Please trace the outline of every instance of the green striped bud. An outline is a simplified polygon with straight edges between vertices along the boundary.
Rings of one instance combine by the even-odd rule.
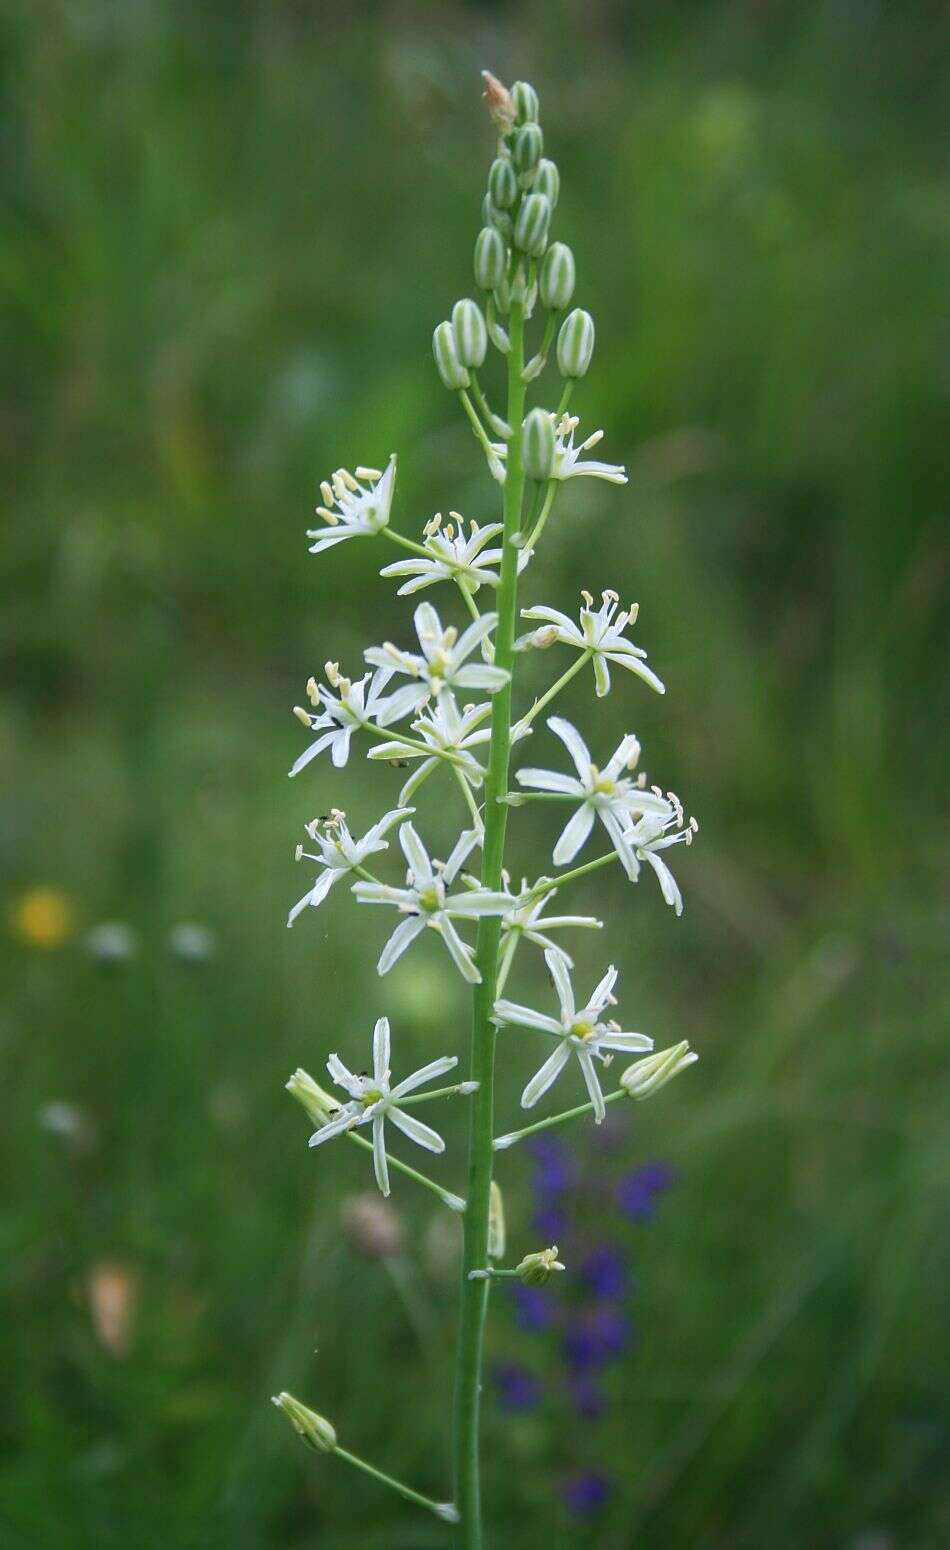
[[[574,257],[571,248],[562,242],[555,242],[547,249],[540,269],[539,286],[542,303],[546,308],[558,311],[564,310],[568,305],[574,292],[576,275]]]
[[[451,320],[457,355],[463,367],[478,368],[483,364],[487,349],[487,331],[484,317],[480,308],[473,300],[466,298],[456,302],[453,308]]]
[[[483,199],[482,210],[483,225],[493,227],[499,231],[503,237],[510,238],[512,230],[512,221],[507,212],[498,209],[492,202],[489,194],[486,194]]]
[[[337,1446],[337,1434],[330,1422],[312,1410],[286,1391],[272,1397],[272,1403],[285,1414],[299,1436],[311,1447],[317,1451],[332,1452]]]
[[[500,315],[506,316],[510,313],[511,301],[511,290],[507,275],[505,272],[494,291],[494,299],[496,308]]]
[[[528,82],[518,81],[511,88],[511,96],[515,111],[516,121],[519,125],[529,122],[537,122],[539,113],[539,99],[536,90]]]
[[[474,255],[474,273],[477,285],[485,291],[494,289],[504,280],[507,269],[507,250],[505,242],[501,234],[494,226],[488,225],[480,231],[476,240]]]
[[[516,202],[519,190],[517,176],[509,157],[499,157],[492,163],[488,180],[488,195],[495,208],[502,211],[507,210]]]
[[[529,122],[516,131],[512,144],[512,160],[517,171],[522,174],[530,174],[534,172],[542,158],[543,150],[543,132],[538,124]]]
[[[651,1096],[682,1071],[699,1059],[698,1055],[690,1049],[687,1040],[656,1053],[634,1063],[625,1069],[620,1078],[620,1084],[631,1097],[642,1100]]]
[[[563,378],[578,379],[585,375],[590,365],[594,346],[595,333],[593,320],[589,313],[581,309],[574,309],[564,321],[559,332],[557,346],[558,368]]]
[[[548,198],[553,211],[558,202],[560,190],[560,177],[558,169],[555,163],[549,159],[543,158],[538,165],[532,188],[536,192],[544,193]]]
[[[439,324],[433,333],[433,354],[442,381],[445,387],[454,391],[466,388],[471,384],[469,374],[459,358],[452,324],[446,321]]]
[[[529,412],[522,425],[521,444],[523,468],[527,477],[540,483],[550,479],[554,466],[555,448],[555,435],[552,415],[537,406]]]
[[[545,195],[531,193],[524,198],[515,223],[514,242],[518,249],[534,257],[540,257],[546,248],[551,215],[551,207]]]

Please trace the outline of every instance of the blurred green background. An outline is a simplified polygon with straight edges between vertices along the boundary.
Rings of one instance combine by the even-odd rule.
[[[929,1548],[950,1540],[947,1494],[945,1022],[946,609],[941,616],[947,478],[947,11],[942,4],[815,3],[369,4],[344,8],[278,0],[9,0],[2,10],[2,449],[8,467],[0,638],[3,1160],[0,1546],[18,1547],[441,1547],[447,1531],[295,1443],[267,1396],[287,1386],[333,1417],[347,1445],[443,1496],[455,1283],[453,1224],[397,1181],[403,1247],[385,1260],[361,1258],[340,1203],[371,1184],[356,1148],[307,1152],[307,1121],[282,1092],[287,1073],[336,1049],[359,1066],[375,1016],[388,1010],[404,1069],[467,1039],[467,998],[436,943],[425,941],[383,982],[371,970],[387,923],[343,895],[287,933],[285,912],[307,884],[291,857],[304,821],[339,804],[360,830],[393,802],[399,776],[358,760],[285,779],[304,738],[289,709],[328,656],[356,671],[363,644],[408,636],[408,613],[376,570],[395,556],[356,542],[311,560],[304,541],[320,479],[337,466],[401,456],[395,525],[413,535],[435,508],[491,520],[494,495],[469,432],[430,364],[430,329],[471,286],[470,256],[493,141],[479,99],[478,69],[534,80],[563,189],[555,230],[578,254],[578,299],[598,320],[596,364],[574,401],[631,484],[568,486],[526,594],[571,610],[581,584],[640,600],[639,639],[670,688],[660,701],[630,678],[598,705],[578,679],[562,702],[598,750],[635,727],[650,771],[701,819],[699,843],[674,857],[688,911],[677,923],[648,879],[635,891],[606,873],[570,901],[607,918],[604,935],[572,944],[582,984],[615,959],[629,1025],[700,1049],[700,1067],[612,1128],[606,1152],[575,1131],[583,1253],[605,1243],[626,1262],[635,1335],[600,1377],[606,1408],[597,1420],[571,1407],[558,1335],[525,1332],[500,1296],[488,1339],[491,1371],[530,1369],[538,1401],[519,1405],[494,1380],[486,1396],[486,1482],[495,1546]],[[534,1247],[535,1161],[518,1148],[503,1163],[512,1245]],[[651,1221],[619,1212],[614,1181],[647,1163],[676,1173]],[[543,871],[553,835],[548,809],[513,816],[514,870]],[[509,1128],[535,1048],[508,1043],[500,1126]],[[432,784],[422,828],[438,853],[452,834],[451,787]],[[439,1179],[462,1186],[463,1117],[454,1111]],[[528,953],[511,983],[523,1000],[547,993]],[[575,1499],[577,1470],[603,1478],[603,1504]],[[525,667],[533,691],[554,660]]]

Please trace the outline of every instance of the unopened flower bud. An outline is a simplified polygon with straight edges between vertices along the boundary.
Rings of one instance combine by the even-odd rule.
[[[557,642],[559,634],[558,627],[550,624],[538,628],[531,636],[531,645],[538,649],[548,649]]]
[[[547,249],[540,269],[539,288],[542,303],[547,309],[562,311],[568,306],[574,291],[576,276],[574,256],[570,247],[562,242],[554,242]]]
[[[560,190],[560,175],[556,164],[551,160],[543,158],[538,165],[532,187],[535,192],[544,193],[549,200],[552,210],[557,206]]]
[[[466,388],[470,385],[469,373],[459,358],[452,324],[446,321],[439,324],[433,333],[433,354],[442,381],[445,387],[454,391]]]
[[[287,1090],[302,1106],[312,1121],[319,1126],[339,1110],[339,1103],[329,1094],[323,1090],[303,1068],[298,1068],[285,1085]]]
[[[523,1284],[530,1286],[545,1285],[555,1271],[564,1271],[566,1266],[557,1259],[558,1250],[556,1245],[547,1249],[526,1255],[515,1269]]]
[[[519,250],[535,257],[540,257],[544,252],[547,243],[551,214],[551,206],[545,195],[532,193],[525,197],[519,210],[514,229],[514,243]]]
[[[476,240],[474,255],[474,273],[477,286],[486,291],[494,290],[505,278],[507,267],[507,248],[501,233],[493,225],[487,225],[480,231]]]
[[[523,466],[527,477],[540,482],[548,480],[552,475],[555,453],[555,436],[552,416],[538,406],[530,411],[523,424],[521,442]]]
[[[557,353],[558,368],[563,378],[578,379],[585,375],[590,365],[594,346],[595,331],[592,316],[582,309],[574,309],[564,321],[558,334]]]
[[[483,364],[487,349],[487,331],[484,317],[477,303],[466,297],[456,302],[453,308],[451,320],[457,354],[462,366],[469,368],[478,368]]]
[[[354,1249],[366,1259],[385,1259],[398,1254],[402,1243],[402,1222],[396,1211],[376,1193],[365,1192],[345,1197],[341,1207],[341,1216],[344,1233]]]
[[[489,194],[485,194],[482,204],[482,216],[483,224],[495,228],[506,239],[511,237],[513,228],[511,216],[494,205]]]
[[[310,1446],[319,1452],[332,1452],[337,1444],[336,1431],[329,1421],[303,1404],[286,1391],[272,1397],[272,1402],[284,1413],[300,1437]]]
[[[514,107],[516,123],[521,124],[538,121],[539,112],[539,100],[537,92],[528,82],[518,81],[511,88],[510,95]]]
[[[630,1096],[640,1100],[650,1097],[680,1072],[699,1060],[698,1054],[690,1050],[688,1041],[683,1041],[669,1048],[655,1053],[630,1065],[621,1075],[620,1084]]]
[[[490,1185],[489,1212],[487,1254],[490,1259],[499,1260],[503,1258],[505,1253],[506,1237],[504,1206],[500,1187],[493,1178]]]
[[[493,206],[499,210],[508,210],[516,202],[519,192],[517,175],[509,157],[499,157],[492,164],[488,179],[488,193]]]
[[[543,155],[543,132],[537,123],[529,122],[517,130],[512,142],[512,160],[517,171],[522,175],[534,173]]]

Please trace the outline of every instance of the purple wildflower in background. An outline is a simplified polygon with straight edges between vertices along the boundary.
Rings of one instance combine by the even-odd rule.
[[[648,1221],[655,1213],[657,1202],[656,1197],[675,1183],[677,1178],[675,1170],[662,1162],[650,1162],[643,1165],[622,1177],[617,1186],[616,1197],[621,1210],[632,1220],[638,1222]]]
[[[536,1208],[532,1215],[532,1224],[536,1232],[544,1239],[551,1242],[561,1242],[568,1236],[569,1222],[565,1212],[556,1202],[544,1202]]]
[[[582,1517],[591,1515],[599,1511],[605,1504],[610,1494],[611,1486],[607,1478],[595,1471],[583,1471],[569,1477],[563,1483],[561,1489],[562,1500],[569,1511],[575,1515]]]
[[[533,1410],[541,1400],[541,1385],[528,1368],[516,1363],[505,1363],[495,1367],[492,1374],[501,1407],[509,1413],[519,1413]]]
[[[580,1272],[584,1283],[594,1296],[602,1299],[623,1298],[628,1290],[628,1278],[626,1266],[620,1253],[608,1243],[602,1243],[592,1250],[581,1263]]]
[[[604,1413],[607,1401],[599,1385],[588,1374],[572,1373],[568,1377],[567,1390],[572,1406],[581,1418],[590,1421],[598,1420]]]
[[[576,1181],[576,1167],[568,1149],[560,1142],[553,1138],[541,1136],[533,1139],[529,1144],[529,1149],[538,1166],[533,1181],[536,1192],[546,1194],[559,1194],[569,1189]]]
[[[563,1345],[565,1360],[574,1371],[582,1372],[604,1366],[622,1353],[629,1339],[629,1322],[621,1310],[607,1306],[591,1308],[571,1319],[565,1331]]]
[[[521,1329],[531,1333],[549,1330],[557,1321],[557,1306],[550,1294],[540,1289],[519,1284],[512,1289],[516,1308],[516,1322]]]

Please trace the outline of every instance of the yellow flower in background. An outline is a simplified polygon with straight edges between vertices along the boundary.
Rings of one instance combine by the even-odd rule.
[[[74,909],[71,899],[64,891],[51,887],[36,887],[26,891],[14,905],[11,916],[12,927],[16,935],[31,946],[46,949],[59,947],[73,931]]]

